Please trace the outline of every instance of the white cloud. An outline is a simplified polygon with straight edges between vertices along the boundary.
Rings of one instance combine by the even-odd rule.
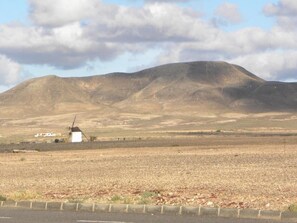
[[[145,0],[145,2],[159,2],[164,3],[165,2],[169,3],[178,2],[188,2],[192,0]]]
[[[249,28],[229,33],[221,31],[209,36],[205,41],[174,44],[167,47],[168,51],[161,54],[159,60],[162,63],[169,63],[175,61],[211,60],[221,60],[226,61],[240,65],[244,67],[262,78],[270,80],[287,80],[296,78],[297,74],[297,35],[293,32],[285,32],[279,27],[275,27],[269,31],[265,31],[259,28]]]
[[[15,62],[3,55],[0,55],[0,85],[9,85],[17,83],[19,80],[20,79],[21,67],[18,63]]]
[[[242,16],[239,10],[237,5],[230,3],[226,2],[222,4],[216,9],[215,14],[217,18],[217,22],[221,24],[237,24],[241,22],[242,22]]]
[[[31,17],[34,22],[39,25],[46,26],[62,26],[71,23],[90,18],[96,14],[96,10],[100,7],[100,0],[70,0],[72,1],[66,0],[29,0],[31,8]]]
[[[83,29],[79,23],[75,21],[75,23],[70,24],[60,27],[52,29],[51,37],[53,42],[55,42],[60,45],[65,47],[66,48],[74,50],[72,51],[82,52],[86,50],[90,49],[93,47],[91,41],[84,37]]]
[[[210,32],[217,32],[213,27],[201,20],[196,12],[190,9],[182,9],[176,5],[165,3],[154,3],[146,5],[142,8],[124,7],[100,3],[100,1],[92,0],[89,1],[83,0],[82,3],[88,3],[97,10],[97,14],[90,11],[89,20],[84,18],[85,7],[78,8],[78,0],[73,3],[75,13],[67,17],[67,10],[62,12],[65,1],[55,1],[55,6],[47,1],[32,1],[34,8],[31,16],[35,18],[36,25],[29,27],[13,25],[4,25],[0,26],[1,35],[0,38],[0,52],[20,63],[31,64],[45,64],[65,68],[73,68],[81,66],[94,59],[106,60],[110,60],[125,52],[137,52],[144,51],[163,43],[170,42],[184,42],[205,39]],[[61,15],[66,15],[64,20]]]
[[[297,50],[297,32],[293,29],[286,29],[278,24],[270,30],[264,30],[260,28],[246,28],[231,32],[224,31],[210,21],[205,20],[199,13],[190,8],[181,7],[171,2],[183,2],[178,0],[174,1],[149,0],[141,7],[131,7],[108,4],[99,0],[74,0],[70,2],[66,0],[30,0],[31,6],[30,16],[33,22],[31,26],[18,25],[14,24],[0,25],[0,52],[2,60],[10,61],[16,68],[18,64],[44,64],[65,69],[75,68],[86,65],[93,60],[109,61],[126,53],[144,53],[152,49],[160,49],[161,53],[160,57],[156,59],[156,64],[184,61],[203,60],[225,60],[245,65],[258,75],[268,79],[279,78],[283,79],[292,77],[292,73],[297,68],[289,56],[294,57]],[[267,5],[264,10],[267,15],[274,16],[278,18],[295,18],[295,1],[281,0],[277,4]],[[216,11],[217,19],[222,19],[228,23],[237,23],[242,21],[242,17],[236,5],[224,2]],[[3,78],[0,82],[10,84]]]
[[[267,15],[276,16],[296,16],[297,10],[297,2],[294,0],[280,0],[276,3],[270,3],[265,6],[263,10]]]
[[[265,52],[261,52],[238,57],[229,61],[229,62],[241,65],[252,72],[268,80],[283,80],[296,79],[297,73],[297,60],[295,59],[297,56],[297,50],[283,51],[279,51],[275,51]]]
[[[140,42],[144,43],[149,41],[153,42],[176,41],[187,41],[199,38],[203,33],[197,35],[197,29],[209,29],[208,25],[200,19],[198,14],[194,11],[190,9],[183,9],[173,4],[161,3],[146,4],[143,8],[137,8],[119,7],[113,11],[112,15],[101,15],[91,22],[90,23],[90,34],[100,40],[119,42]],[[100,30],[102,32],[96,32]]]
[[[88,40],[80,37],[80,27],[74,24],[49,30],[41,27],[7,26],[8,25],[0,26],[0,31],[2,35],[0,35],[0,52],[20,63],[31,64],[49,64],[62,67],[73,66],[78,66],[76,65],[83,62],[78,60],[77,57],[83,57],[84,49],[88,47]]]
[[[279,24],[283,29],[285,29],[289,30],[294,29],[296,30],[297,16],[297,1],[295,0],[280,0],[276,3],[272,3],[268,4],[264,7],[263,11],[267,16],[271,16],[276,17]]]

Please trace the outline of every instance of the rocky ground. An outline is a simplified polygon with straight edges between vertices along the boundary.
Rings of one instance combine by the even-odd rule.
[[[0,153],[0,197],[17,200],[58,200],[65,201],[152,204],[172,204],[216,206],[234,208],[254,208],[278,210],[285,210],[291,205],[297,203],[297,145],[295,137],[281,138],[263,137],[253,141],[240,136],[236,137],[224,138],[224,143],[220,144],[220,138],[214,137],[209,138],[201,137],[202,142],[209,140],[210,143],[199,143],[199,137],[196,145],[186,146],[181,146],[177,144],[166,147],[116,148],[86,150],[64,151],[53,151],[29,153]]]

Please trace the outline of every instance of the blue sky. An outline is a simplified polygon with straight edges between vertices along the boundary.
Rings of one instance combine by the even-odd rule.
[[[117,71],[131,72],[166,63],[202,60],[222,60],[240,65],[266,80],[297,81],[297,30],[295,26],[297,19],[297,3],[293,0],[260,0],[254,1],[238,0],[108,0],[0,0],[0,91],[5,90],[29,78],[53,74],[60,76],[85,76],[108,73]]]

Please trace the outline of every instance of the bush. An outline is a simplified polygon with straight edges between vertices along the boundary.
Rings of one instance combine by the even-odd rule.
[[[289,211],[293,212],[297,212],[297,204],[291,204],[288,208]]]
[[[122,197],[118,195],[114,195],[111,199],[112,202],[117,202],[122,200]]]
[[[72,197],[67,200],[69,203],[84,203],[84,199],[80,198],[72,198]]]
[[[141,196],[143,198],[149,198],[157,196],[158,195],[154,192],[150,191],[146,191],[142,193]]]
[[[0,201],[6,201],[7,199],[5,196],[1,195],[0,196]]]
[[[30,191],[27,190],[23,191],[18,191],[13,193],[9,195],[9,198],[16,201],[31,200],[37,199],[40,195],[36,192],[34,191]]]
[[[138,203],[139,204],[150,204],[152,203],[152,199],[157,196],[157,193],[152,191],[145,191],[139,195],[141,196],[141,197]]]

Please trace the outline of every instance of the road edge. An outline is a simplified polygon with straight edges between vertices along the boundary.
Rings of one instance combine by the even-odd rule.
[[[88,203],[76,203],[60,202],[28,201],[0,201],[0,208],[19,208],[35,210],[60,211],[67,211],[103,213],[128,213],[151,214],[171,215],[190,216],[216,217],[235,218],[261,219],[280,220],[297,220],[297,212],[283,211],[264,210],[250,209],[240,209],[218,208],[198,206],[189,206],[151,205],[122,204],[110,204]]]

